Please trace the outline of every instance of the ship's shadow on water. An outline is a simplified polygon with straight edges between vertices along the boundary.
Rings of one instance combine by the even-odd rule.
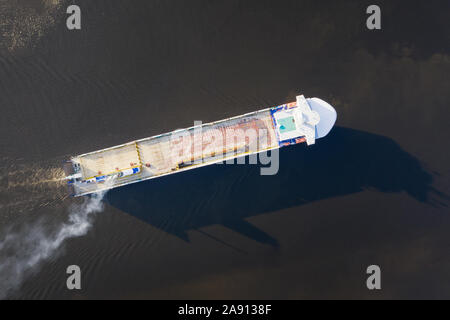
[[[433,176],[422,167],[420,161],[400,148],[393,140],[379,135],[341,127],[337,127],[325,138],[317,141],[316,145],[309,147],[301,145],[280,149],[280,164],[278,174],[271,176],[260,176],[260,165],[214,165],[139,183],[111,190],[106,197],[106,201],[113,206],[167,232],[189,241],[186,231],[214,224],[221,224],[261,243],[278,246],[277,240],[248,222],[245,218],[332,197],[350,194],[369,189],[390,193],[404,191],[417,200],[434,205],[445,205],[436,199],[446,197],[432,187]]]

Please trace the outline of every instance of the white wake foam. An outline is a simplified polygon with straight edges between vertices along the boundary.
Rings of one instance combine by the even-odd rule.
[[[3,239],[0,238],[0,299],[6,298],[10,293],[19,288],[26,278],[32,273],[38,270],[40,264],[44,261],[55,255],[61,247],[65,240],[85,235],[91,227],[96,213],[103,211],[103,199],[107,191],[103,191],[86,198],[82,204],[74,204],[69,207],[69,212],[68,221],[62,224],[51,234],[45,231],[44,225],[40,223],[25,227],[18,232],[6,232]]]

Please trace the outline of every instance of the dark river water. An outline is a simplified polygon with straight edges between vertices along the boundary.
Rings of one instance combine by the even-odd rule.
[[[189,1],[75,1],[81,8],[81,30],[66,29],[68,0],[0,0],[0,298],[18,299],[169,298],[280,299],[325,298],[450,298],[450,151],[450,1],[376,1],[381,8],[382,30],[369,31],[366,27],[368,1],[269,1],[265,0]],[[193,125],[194,120],[209,122],[292,101],[300,93],[308,97],[321,97],[337,109],[338,121],[331,134],[310,147],[294,146],[280,150],[280,170],[276,176],[261,176],[257,165],[212,166],[111,190],[99,204],[90,199],[67,198],[60,168],[63,160],[75,155]],[[77,264],[82,270],[82,289],[70,291],[66,286],[66,267]],[[371,265],[381,266],[382,290],[368,291],[366,268]]]

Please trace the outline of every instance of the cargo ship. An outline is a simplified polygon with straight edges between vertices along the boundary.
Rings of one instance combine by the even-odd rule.
[[[210,123],[194,123],[193,127],[178,130],[130,142],[116,146],[72,157],[63,164],[70,195],[78,197],[146,180],[160,177],[217,163],[234,161],[233,159],[254,155],[287,146],[303,143],[311,145],[318,139],[325,137],[335,124],[337,115],[335,109],[328,103],[318,98],[309,98],[299,95],[294,102],[281,105]]]

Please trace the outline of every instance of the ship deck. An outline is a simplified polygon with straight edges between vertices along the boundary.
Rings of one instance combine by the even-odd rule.
[[[74,185],[74,195],[78,196],[139,181],[158,177],[177,172],[186,170],[272,149],[278,148],[279,146],[270,110],[266,109],[244,115],[152,137],[131,142],[118,146],[89,153],[72,158],[72,161],[79,164],[83,180],[94,180],[99,177],[111,175],[132,168],[140,168],[139,173],[114,179],[113,183],[87,183]]]

